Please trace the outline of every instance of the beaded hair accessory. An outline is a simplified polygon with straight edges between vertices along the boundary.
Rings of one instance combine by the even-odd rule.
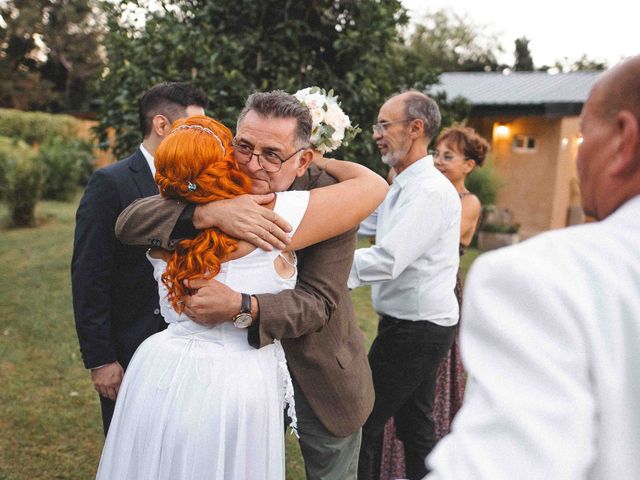
[[[169,134],[172,134],[180,130],[192,129],[200,131],[209,134],[213,135],[219,143],[222,149],[224,154],[226,154],[226,150],[223,143],[219,137],[215,132],[208,128],[198,125],[184,124],[179,126],[172,130]]]
[[[218,135],[215,132],[208,128],[200,125],[190,124],[183,124],[170,131],[169,135],[170,135],[180,130],[192,129],[200,131],[214,136],[219,143],[223,151],[223,154],[226,154],[226,150],[222,141]],[[191,192],[195,191],[197,188],[196,184],[190,181],[187,184],[188,190]]]

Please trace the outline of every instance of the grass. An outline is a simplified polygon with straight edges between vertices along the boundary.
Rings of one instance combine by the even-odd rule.
[[[91,384],[88,372],[82,367],[72,314],[69,265],[71,256],[76,203],[42,202],[38,208],[39,227],[31,229],[0,229],[0,263],[3,267],[0,283],[0,429],[0,480],[53,479],[86,480],[94,477],[103,442],[99,403]],[[366,287],[354,291],[352,295],[358,321],[369,343],[373,340],[378,320],[370,305],[370,289]],[[304,478],[304,467],[295,437],[287,435],[287,479],[299,480]],[[465,270],[479,252],[471,249],[463,258]],[[3,205],[0,209],[0,225],[8,224],[8,214]]]

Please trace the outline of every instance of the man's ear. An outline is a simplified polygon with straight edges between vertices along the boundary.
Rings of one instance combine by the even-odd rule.
[[[609,171],[614,175],[628,176],[640,168],[640,122],[634,114],[628,111],[621,111],[617,113],[615,120],[616,136],[614,141],[618,142],[615,146],[615,156],[609,161]]]
[[[160,114],[156,114],[152,119],[152,129],[155,134],[160,137],[163,138],[170,132],[171,128],[171,123],[167,117]]]
[[[313,159],[313,151],[310,149],[305,149],[301,154],[298,160],[298,164],[296,168],[296,176],[299,177],[303,175],[306,171],[310,165]]]
[[[411,138],[420,138],[424,136],[425,126],[424,119],[414,119],[410,121],[409,127],[409,131]]]

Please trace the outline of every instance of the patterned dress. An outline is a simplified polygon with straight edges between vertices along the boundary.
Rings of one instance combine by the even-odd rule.
[[[436,379],[436,390],[435,394],[433,414],[436,430],[437,439],[441,438],[450,432],[451,423],[454,417],[462,405],[466,380],[466,374],[461,359],[459,345],[459,336],[460,322],[457,323],[454,342],[448,354],[438,367]],[[461,308],[462,302],[462,286],[460,272],[458,272],[455,290],[456,297]],[[460,256],[464,255],[464,247],[460,244]]]

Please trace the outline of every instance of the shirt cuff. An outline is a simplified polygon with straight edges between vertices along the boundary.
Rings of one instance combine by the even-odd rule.
[[[361,286],[361,283],[357,273],[356,263],[354,257],[354,262],[352,265],[351,269],[347,283],[347,287],[350,289],[353,289],[358,287]]]

